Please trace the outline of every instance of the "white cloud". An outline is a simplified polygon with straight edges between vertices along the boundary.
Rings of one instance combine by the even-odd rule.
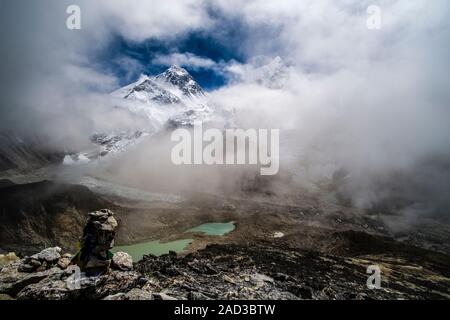
[[[212,69],[217,67],[219,65],[211,59],[197,56],[193,54],[188,52],[189,53],[173,53],[169,55],[160,55],[151,61],[155,64],[167,66],[176,65],[184,67],[188,67],[192,69]]]
[[[282,155],[282,166],[294,169],[294,176],[301,185],[310,186],[317,182],[332,178],[337,169],[343,168],[349,172],[351,178],[343,190],[358,206],[368,207],[396,196],[410,202],[425,203],[423,212],[450,206],[444,195],[450,188],[449,183],[433,182],[439,176],[449,177],[450,154],[445,141],[450,135],[448,106],[450,99],[446,77],[450,69],[449,60],[443,57],[450,56],[449,35],[450,27],[444,12],[448,12],[449,3],[444,1],[433,2],[419,0],[410,2],[396,1],[379,1],[383,17],[382,29],[376,32],[366,29],[367,9],[371,1],[318,1],[244,2],[234,1],[220,2],[224,12],[243,20],[250,29],[277,30],[278,37],[266,37],[264,32],[256,32],[241,46],[249,57],[256,55],[272,56],[281,55],[291,66],[288,79],[283,88],[274,90],[251,81],[260,77],[260,69],[253,62],[228,65],[228,71],[238,76],[241,81],[212,93],[217,102],[234,107],[244,127],[277,127],[296,130],[296,134]],[[417,192],[421,187],[425,195]]]
[[[138,0],[99,0],[95,1],[83,0],[79,3],[81,8],[86,10],[84,15],[86,26],[94,32],[112,31],[121,35],[125,38],[134,41],[142,41],[151,38],[173,38],[185,32],[199,29],[206,28],[211,24],[211,20],[206,10],[205,1],[189,0],[177,1],[179,0],[148,0],[144,1]]]

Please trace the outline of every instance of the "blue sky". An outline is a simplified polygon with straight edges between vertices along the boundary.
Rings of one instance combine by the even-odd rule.
[[[155,36],[142,39],[125,35],[122,29],[112,35],[109,43],[95,58],[106,72],[110,72],[119,79],[120,85],[125,85],[136,79],[142,73],[154,75],[163,71],[169,66],[160,64],[153,61],[159,56],[167,56],[171,54],[190,54],[203,59],[209,59],[217,64],[226,65],[233,62],[245,64],[255,56],[285,57],[286,53],[279,36],[282,31],[283,22],[270,23],[264,20],[254,23],[250,23],[239,14],[229,14],[210,5],[202,8],[206,11],[207,18],[203,17],[199,27],[184,30],[180,32],[158,34]],[[217,68],[209,68],[205,67],[195,68],[187,64],[182,66],[187,69],[202,87],[207,90],[212,90],[227,84],[227,75]],[[132,70],[127,63],[123,63],[124,59],[131,59],[136,68]],[[213,20],[213,23],[208,23],[208,20]],[[168,28],[177,28],[172,25]]]
[[[125,39],[119,35],[115,35],[113,39],[105,49],[99,52],[95,58],[104,70],[113,74],[119,79],[120,85],[125,85],[133,81],[142,73],[154,75],[164,71],[169,66],[157,63],[153,60],[159,56],[166,56],[174,53],[187,54],[191,54],[204,59],[209,59],[217,63],[227,64],[233,61],[243,63],[245,62],[245,56],[235,48],[237,35],[232,33],[235,30],[229,30],[230,33],[224,37],[222,32],[218,38],[217,33],[211,32],[192,32],[172,40],[146,40],[141,42],[131,41]],[[184,66],[205,90],[212,90],[221,87],[227,83],[227,77],[221,72],[212,68],[195,68],[185,64]],[[124,59],[128,59],[134,63],[132,68],[128,65],[123,63]]]

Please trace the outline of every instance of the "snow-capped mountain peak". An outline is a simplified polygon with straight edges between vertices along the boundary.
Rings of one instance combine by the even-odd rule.
[[[146,79],[141,83],[135,86],[124,98],[130,100],[138,100],[143,102],[147,102],[151,101],[160,104],[182,104],[181,99],[167,90],[158,85],[154,80],[150,79]]]
[[[280,89],[284,87],[289,77],[290,71],[290,67],[284,62],[282,58],[278,56],[272,59],[262,56],[253,58],[249,63],[245,64],[236,63],[229,68],[229,71],[234,74],[239,82],[258,84],[271,89]]]
[[[214,109],[210,104],[207,96],[201,87],[193,78],[186,69],[174,65],[162,73],[154,77],[145,75],[141,75],[138,81],[119,89],[112,93],[112,96],[117,99],[118,106],[125,108],[134,114],[148,118],[149,126],[153,132],[157,131],[165,126],[172,128],[182,126],[191,126],[196,121],[207,121],[211,119]]]
[[[182,95],[189,97],[201,97],[205,95],[204,91],[200,86],[184,68],[174,65],[167,70],[161,74],[155,77],[155,80],[159,82],[163,85],[168,85],[180,90]]]
[[[257,82],[270,88],[277,89],[282,88],[288,76],[288,67],[281,58],[277,56],[269,63],[258,68],[256,73],[258,74],[259,78]]]
[[[168,73],[175,74],[179,76],[189,75],[190,76],[187,70],[177,65],[173,65],[165,72]]]
[[[227,124],[230,120],[230,114],[217,108],[208,101],[208,97],[200,86],[186,70],[178,66],[173,66],[155,77],[143,75],[135,82],[111,93],[115,107],[125,109],[133,116],[139,117],[149,122],[144,127],[123,131],[119,128],[113,132],[100,133],[91,136],[91,140],[100,150],[91,154],[86,153],[89,159],[93,159],[123,152],[127,149],[138,144],[149,136],[165,129],[174,129],[180,127],[191,127],[196,122],[210,122]]]

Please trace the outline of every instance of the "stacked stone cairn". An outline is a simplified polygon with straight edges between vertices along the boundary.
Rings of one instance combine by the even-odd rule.
[[[110,251],[114,244],[114,239],[118,226],[118,224],[114,216],[113,212],[107,209],[101,209],[103,210],[89,213],[87,222],[83,232],[83,236],[80,242],[80,249],[76,256],[72,260],[72,262],[80,267],[81,271],[86,273],[86,275],[91,276],[104,274],[108,272],[111,265],[112,255]]]

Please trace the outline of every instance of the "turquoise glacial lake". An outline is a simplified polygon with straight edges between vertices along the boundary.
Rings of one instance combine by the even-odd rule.
[[[144,255],[151,254],[158,256],[168,254],[170,250],[179,253],[185,251],[189,244],[193,242],[193,239],[184,239],[163,243],[158,240],[154,241],[145,242],[137,244],[125,246],[120,246],[114,247],[111,251],[112,253],[121,252],[125,252],[131,255],[134,262],[140,261]],[[226,223],[206,223],[188,230],[184,233],[202,233],[213,236],[222,236],[235,230],[236,227],[234,222],[230,222]]]
[[[158,240],[126,246],[120,246],[114,247],[111,251],[112,253],[121,252],[125,252],[131,255],[134,262],[136,262],[142,259],[144,255],[152,254],[158,256],[168,254],[170,250],[178,253],[185,250],[189,244],[193,242],[193,239],[183,239],[164,243],[162,243]]]
[[[234,222],[230,222],[226,223],[207,223],[193,228],[186,231],[186,233],[203,233],[207,235],[216,236],[222,236],[235,230],[236,227]]]

